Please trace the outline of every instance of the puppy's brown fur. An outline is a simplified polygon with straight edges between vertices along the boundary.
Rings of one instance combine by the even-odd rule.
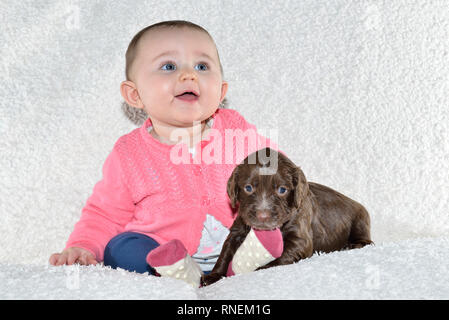
[[[267,147],[251,155],[235,168],[227,183],[227,192],[234,208],[238,205],[238,215],[223,246],[220,256],[211,273],[202,277],[202,285],[208,285],[217,281],[226,274],[228,266],[236,251],[245,239],[251,228],[262,229],[280,228],[283,236],[284,246],[283,255],[259,269],[268,268],[274,266],[290,264],[309,257],[315,252],[328,252],[345,249],[359,248],[372,243],[370,236],[370,220],[368,212],[362,205],[340,193],[328,187],[307,181],[301,169],[284,155]]]

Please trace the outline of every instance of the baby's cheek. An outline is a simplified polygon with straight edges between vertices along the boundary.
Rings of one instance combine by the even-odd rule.
[[[138,87],[139,94],[149,99],[161,99],[161,97],[169,95],[173,96],[175,88],[174,89],[173,81],[169,81],[168,79],[161,77],[155,77],[142,82]]]
[[[204,79],[203,86],[203,90],[210,94],[212,96],[216,97],[216,96],[220,97],[221,96],[221,92],[222,82],[221,77],[219,77],[214,75]]]

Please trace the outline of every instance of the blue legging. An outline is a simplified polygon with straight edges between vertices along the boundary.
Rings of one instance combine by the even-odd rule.
[[[146,235],[134,232],[124,232],[112,238],[107,245],[104,252],[104,266],[110,266],[114,269],[121,268],[132,272],[143,273],[149,272],[151,275],[155,275],[155,271],[146,261],[146,257],[149,252],[159,246],[159,243],[150,237],[146,236]],[[211,271],[205,271],[204,274],[209,274]]]
[[[155,270],[146,262],[146,257],[149,252],[159,246],[159,243],[150,237],[146,236],[146,235],[134,232],[124,232],[111,239],[107,245],[104,252],[104,266],[111,266],[113,269],[120,268],[133,272],[134,271],[138,273],[144,273],[148,272],[153,275],[155,274]]]

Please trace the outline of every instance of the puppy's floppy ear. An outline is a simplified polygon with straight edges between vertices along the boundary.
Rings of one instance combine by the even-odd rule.
[[[293,179],[294,189],[295,187],[294,194],[294,201],[295,207],[300,208],[304,199],[308,196],[309,192],[309,188],[308,183],[304,174],[300,167],[295,167],[294,170]]]
[[[239,166],[236,166],[233,171],[227,183],[227,193],[230,199],[232,208],[235,209],[238,197],[238,187],[237,182]]]

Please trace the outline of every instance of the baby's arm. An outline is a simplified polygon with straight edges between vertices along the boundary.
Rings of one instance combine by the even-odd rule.
[[[75,257],[80,263],[85,262],[89,264],[94,261],[103,261],[104,250],[109,240],[116,235],[124,231],[124,227],[132,218],[134,214],[135,205],[133,200],[123,179],[123,174],[120,162],[118,151],[114,148],[107,158],[103,166],[103,178],[95,186],[93,192],[82,211],[81,217],[70,236],[63,253],[55,254],[50,257],[50,264],[70,264]]]

